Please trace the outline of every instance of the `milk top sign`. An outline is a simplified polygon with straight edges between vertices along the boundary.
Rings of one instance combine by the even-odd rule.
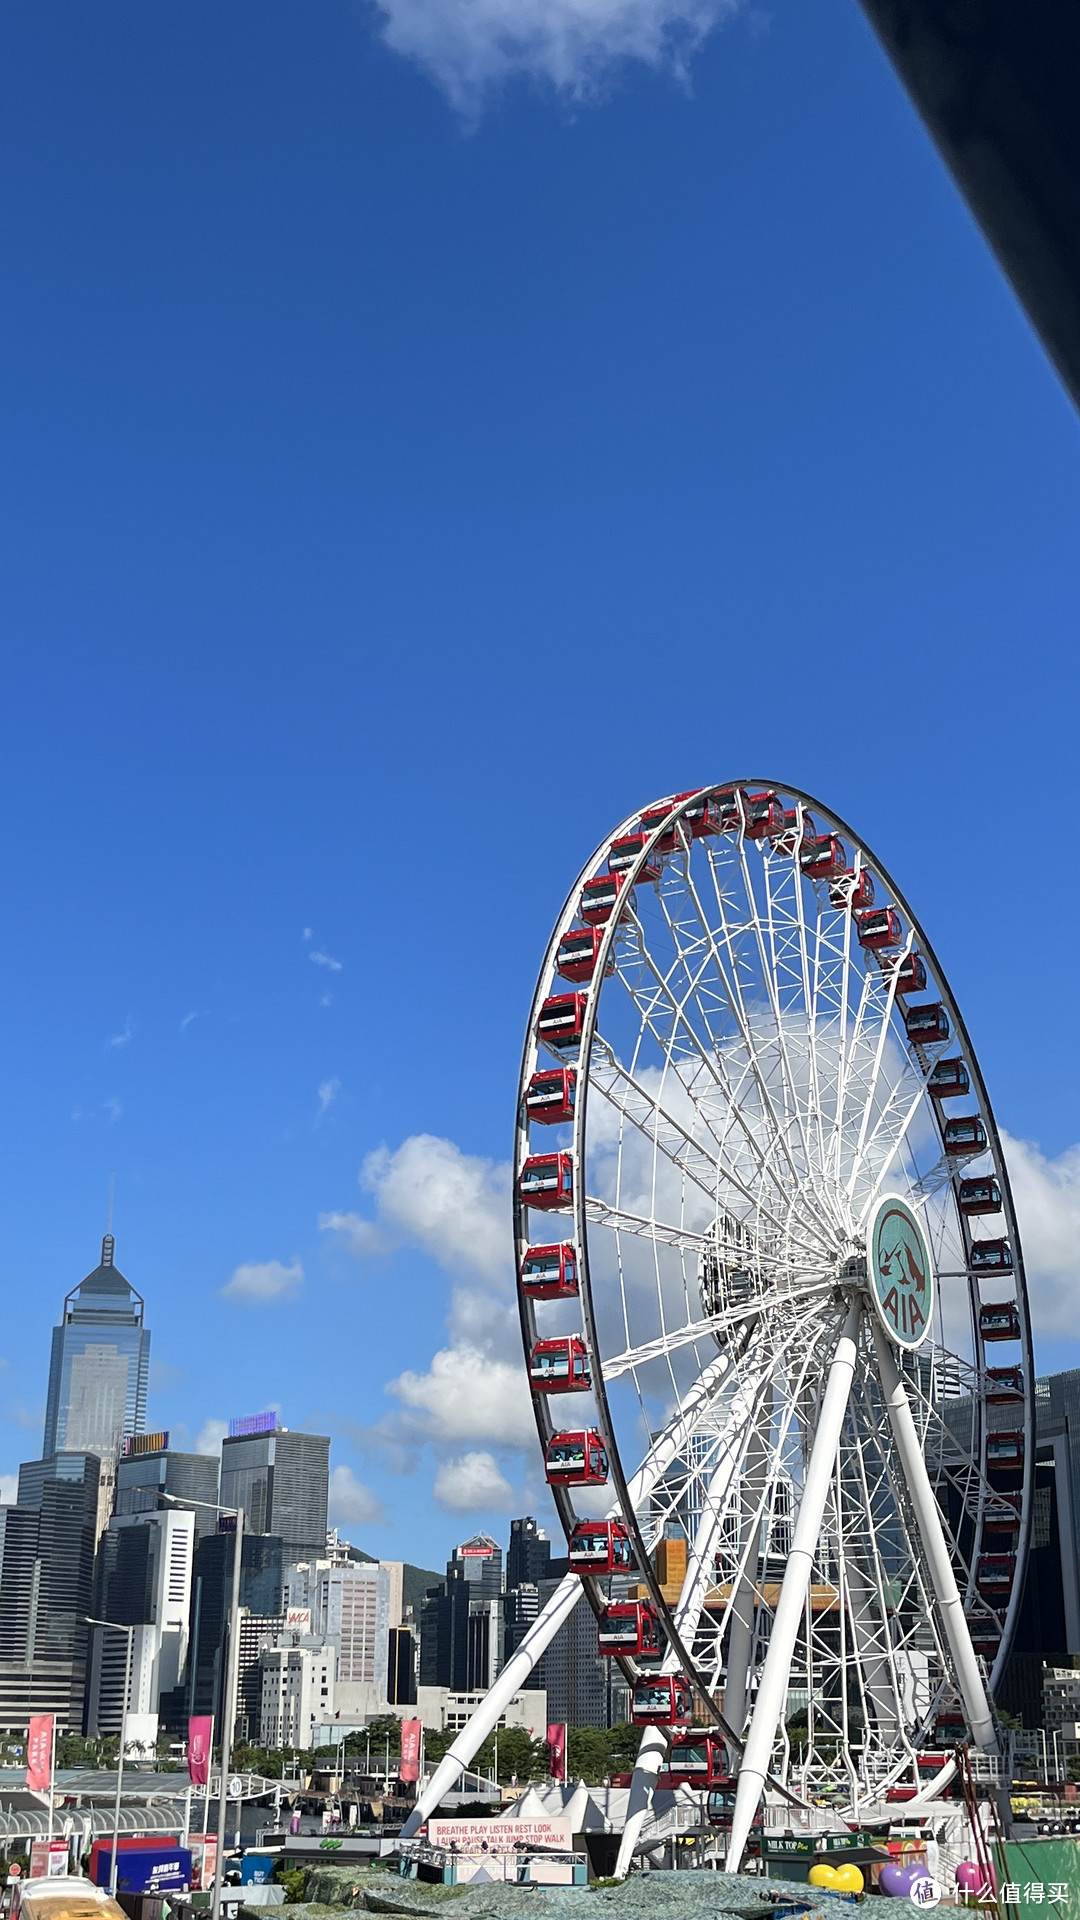
[[[927,1243],[913,1211],[901,1197],[889,1194],[880,1200],[873,1217],[868,1243],[868,1261],[870,1289],[876,1310],[891,1342],[906,1349],[916,1349],[925,1338],[932,1322],[935,1298],[935,1280]]]

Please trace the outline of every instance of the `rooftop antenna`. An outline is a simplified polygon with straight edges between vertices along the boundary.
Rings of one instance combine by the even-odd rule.
[[[110,1176],[108,1191],[106,1228],[106,1238],[111,1239],[113,1234],[113,1219],[116,1175],[114,1171]]]

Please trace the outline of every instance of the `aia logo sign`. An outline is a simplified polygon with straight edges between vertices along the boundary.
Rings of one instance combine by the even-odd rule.
[[[892,1342],[909,1349],[919,1346],[927,1334],[933,1314],[935,1282],[928,1247],[916,1217],[906,1202],[897,1196],[885,1196],[877,1206],[869,1239],[869,1280],[877,1311]]]

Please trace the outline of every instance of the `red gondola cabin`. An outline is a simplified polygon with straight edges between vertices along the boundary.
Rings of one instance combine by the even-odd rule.
[[[598,1648],[600,1653],[608,1656],[649,1657],[660,1652],[662,1644],[660,1623],[655,1610],[648,1601],[611,1602],[603,1611],[598,1621]]]
[[[873,907],[875,899],[875,889],[872,875],[863,868],[857,874],[850,868],[830,889],[830,904],[837,909],[847,907],[852,913],[857,915]]]
[[[572,1241],[553,1244],[530,1247],[523,1258],[519,1277],[523,1293],[533,1300],[546,1300],[576,1297],[579,1291],[576,1250]]]
[[[989,1239],[973,1242],[970,1253],[970,1265],[973,1270],[986,1271],[999,1271],[1012,1270],[1014,1262],[1011,1247],[1006,1239]]]
[[[591,1374],[587,1349],[578,1336],[565,1336],[535,1342],[529,1364],[529,1377],[532,1390],[552,1394],[586,1391],[591,1387]]]
[[[1000,1368],[986,1368],[986,1401],[997,1404],[1021,1402],[1025,1399],[1025,1381],[1023,1369],[1019,1367],[1004,1367]],[[991,1521],[987,1515],[987,1525]]]
[[[745,838],[756,840],[775,837],[783,833],[784,827],[784,808],[774,792],[767,791],[743,796],[746,816]]]
[[[700,795],[686,810],[682,816],[683,825],[693,839],[708,837],[721,831],[721,808],[715,796]],[[687,793],[676,796],[675,805],[692,797]]]
[[[631,1722],[636,1725],[689,1725],[692,1718],[692,1698],[689,1682],[681,1675],[640,1678],[633,1689],[631,1704]]]
[[[608,1478],[608,1457],[603,1439],[597,1429],[556,1433],[547,1444],[545,1462],[546,1479],[550,1485],[604,1485]]]
[[[677,803],[674,799],[650,809],[641,816],[640,827],[643,835],[650,836],[662,825]],[[654,846],[654,853],[658,855],[667,855],[675,851],[679,843],[679,835],[673,822],[665,831],[661,833]]]
[[[528,1120],[542,1124],[556,1124],[571,1121],[574,1116],[576,1091],[576,1071],[572,1068],[559,1068],[537,1072],[531,1078],[525,1092],[525,1109]]]
[[[959,1057],[940,1060],[932,1070],[927,1083],[929,1094],[938,1101],[966,1096],[970,1090],[970,1077],[965,1064]]]
[[[989,1662],[995,1659],[1000,1645],[1001,1637],[1001,1629],[999,1623],[983,1617],[974,1620],[968,1619],[969,1634],[973,1650]]]
[[[985,1449],[986,1466],[990,1470],[1012,1469],[1022,1467],[1024,1460],[1024,1435],[1022,1430],[991,1433],[986,1436]]]
[[[648,836],[639,831],[619,838],[612,843],[609,850],[608,865],[611,874],[625,873],[631,868],[646,845]],[[651,859],[641,867],[636,877],[639,882],[653,881],[659,878],[659,866]]]
[[[885,907],[857,913],[855,917],[860,944],[867,950],[878,951],[902,945],[904,937],[903,926],[899,915],[893,907]]]
[[[946,1122],[943,1132],[943,1141],[946,1154],[956,1157],[968,1157],[984,1152],[989,1144],[985,1127],[978,1115],[959,1119],[953,1119]]]
[[[799,856],[800,867],[805,876],[814,881],[833,881],[839,879],[847,870],[847,853],[842,842],[834,835],[827,835],[802,846]]]
[[[581,1574],[598,1576],[632,1570],[633,1552],[629,1535],[624,1524],[619,1520],[582,1521],[576,1523],[568,1543],[568,1561],[571,1569]]]
[[[980,1555],[976,1562],[975,1582],[980,1592],[997,1596],[1010,1593],[1015,1577],[1016,1564],[1015,1555],[1009,1553]]]
[[[1002,1196],[999,1184],[994,1176],[983,1176],[978,1178],[961,1180],[959,1189],[958,1202],[960,1210],[965,1216],[978,1216],[1000,1212],[1002,1207]]]
[[[742,824],[741,795],[738,789],[720,791],[714,798],[718,811],[721,832],[737,831]]]
[[[979,1312],[979,1333],[983,1342],[1009,1340],[1018,1340],[1021,1336],[1021,1327],[1018,1309],[1013,1301],[998,1303],[988,1303],[981,1306]]]
[[[560,1051],[580,1047],[588,997],[583,992],[548,997],[542,1004],[537,1022],[537,1036],[549,1047]]]
[[[590,925],[597,926],[605,924],[619,903],[626,885],[626,875],[620,871],[595,876],[586,882],[582,890],[579,903],[580,917]],[[632,903],[634,894],[631,889],[627,899]]]
[[[716,799],[710,796],[699,795],[682,815],[680,825],[689,838],[700,838],[717,833],[721,826],[721,811]],[[643,834],[650,835],[658,829],[672,812],[686,801],[693,799],[697,790],[688,790],[647,810],[641,817],[640,827]],[[662,834],[656,844],[656,851],[665,854],[675,850],[680,840],[674,822],[669,830]]]
[[[598,960],[599,950],[604,934],[603,927],[588,927],[581,929],[572,929],[560,941],[556,956],[556,968],[561,976],[575,983],[592,981]],[[613,963],[609,961],[607,972],[613,971]]]
[[[930,1046],[948,1039],[950,1031],[948,1016],[941,1003],[928,1003],[923,1005],[904,1008],[905,1026],[908,1038],[915,1044],[921,1046]]]
[[[536,1210],[566,1210],[573,1204],[573,1158],[568,1152],[548,1155],[532,1156],[524,1162],[519,1179],[519,1193],[522,1203]]]
[[[657,1783],[665,1787],[675,1787],[685,1783],[695,1787],[712,1788],[729,1784],[732,1776],[725,1742],[715,1733],[693,1731],[674,1735],[666,1764]]]
[[[905,996],[925,990],[927,986],[927,973],[925,965],[919,953],[911,952],[902,959],[897,967],[895,990],[897,996]]]

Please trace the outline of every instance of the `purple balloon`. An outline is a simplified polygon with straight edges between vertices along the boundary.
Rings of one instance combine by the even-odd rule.
[[[890,1896],[899,1897],[907,1894],[909,1887],[909,1870],[896,1862],[890,1862],[881,1868],[878,1882],[880,1889]]]

